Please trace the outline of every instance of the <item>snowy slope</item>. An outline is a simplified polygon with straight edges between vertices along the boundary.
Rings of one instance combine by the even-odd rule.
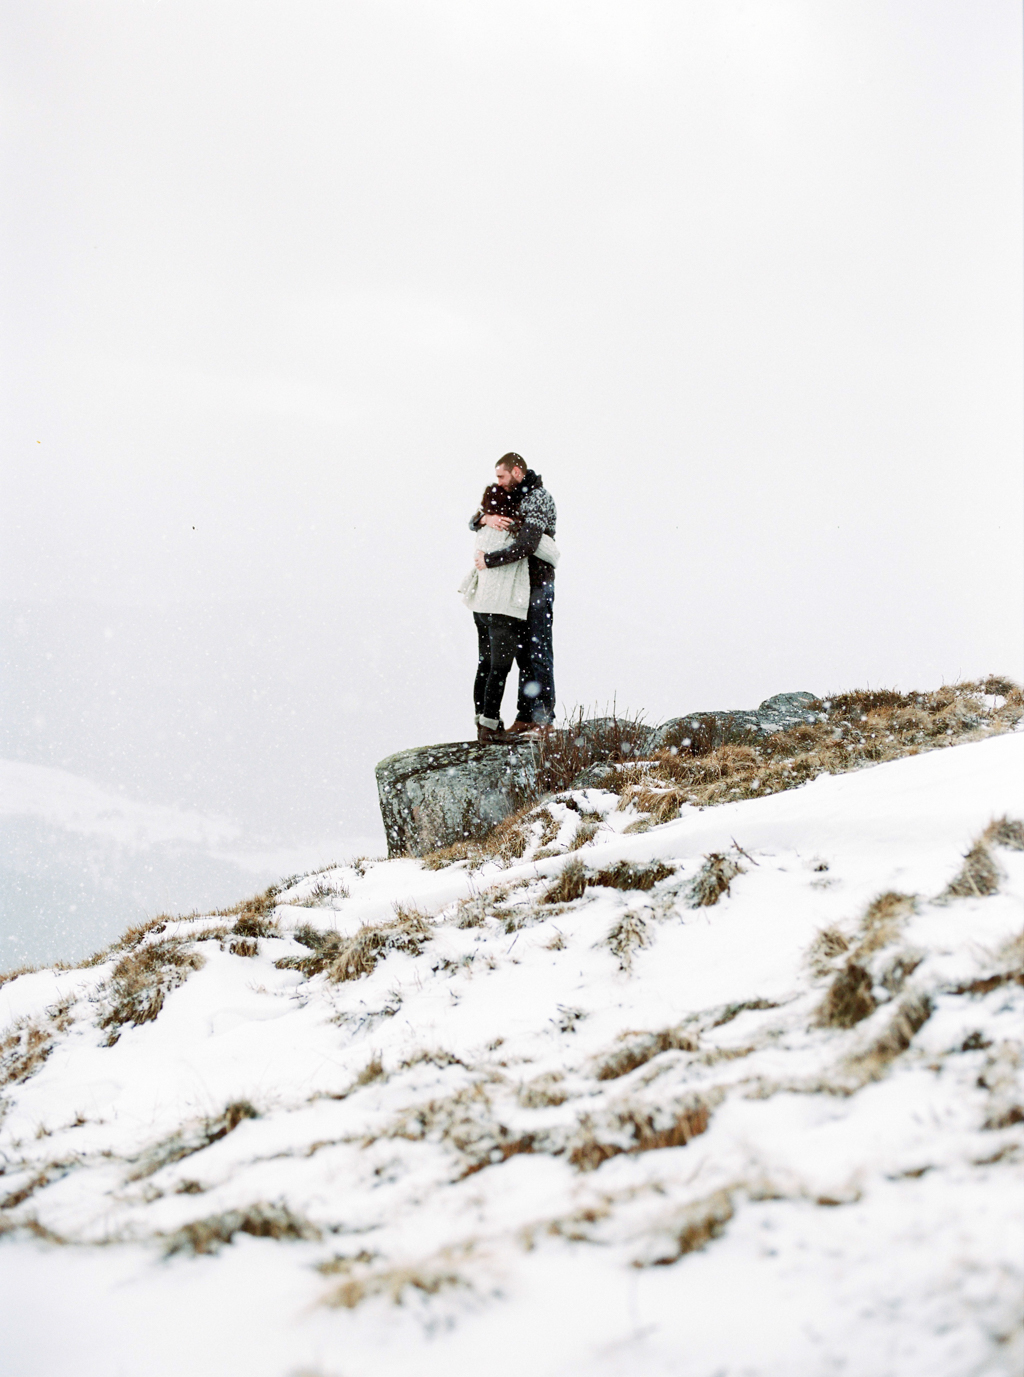
[[[1023,1228],[1020,950],[1024,852],[993,843],[998,893],[942,898],[967,850],[993,819],[1024,814],[1024,736],[1015,733],[817,781],[799,790],[701,811],[641,834],[623,834],[632,817],[596,790],[551,804],[561,854],[521,861],[431,872],[401,859],[311,875],[278,897],[273,935],[246,938],[221,917],[175,922],[145,935],[132,960],[149,953],[166,993],[156,1018],[133,1026],[118,1001],[124,950],[92,968],[27,974],[0,987],[8,1082],[0,1131],[0,1370],[11,1377],[225,1375],[540,1374],[544,1377],[683,1374],[687,1377],[968,1377],[1019,1375]],[[351,938],[370,974],[338,981],[297,968],[319,941],[309,928]],[[591,877],[628,861],[640,889],[589,884],[580,899],[542,902],[569,862],[583,860]],[[713,851],[742,868],[716,905],[691,908],[693,880]],[[864,974],[860,1022],[831,1026],[821,1015],[850,970]],[[603,816],[592,840],[569,854],[582,811]]]

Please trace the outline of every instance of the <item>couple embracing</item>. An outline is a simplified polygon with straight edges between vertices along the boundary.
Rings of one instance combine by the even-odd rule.
[[[508,453],[496,462],[494,483],[486,489],[469,526],[477,535],[474,568],[459,590],[472,611],[478,634],[478,666],[473,690],[478,742],[488,744],[541,734],[554,722],[555,702],[552,636],[555,568],[560,554],[554,543],[557,508],[541,479],[517,453]],[[513,660],[518,664],[519,678],[516,718],[506,733],[502,726],[500,712],[505,685]]]

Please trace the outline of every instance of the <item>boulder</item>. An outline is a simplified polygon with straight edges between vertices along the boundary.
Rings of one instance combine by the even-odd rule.
[[[451,743],[403,751],[380,762],[376,768],[379,797],[390,857],[406,855],[420,856],[459,841],[482,838],[503,819],[537,797],[539,750],[533,743],[516,740],[502,745],[481,745],[474,742]],[[575,725],[574,734],[563,738],[566,749],[578,752],[580,768],[573,781],[572,788],[601,787],[613,767],[601,759],[604,753],[613,758],[649,757],[665,749],[692,749],[698,756],[725,744],[750,744],[770,734],[821,719],[820,703],[813,694],[801,692],[777,695],[764,701],[756,711],[706,712],[671,719],[655,730],[644,726],[620,724],[612,718],[594,718]]]
[[[608,716],[588,719],[572,724],[572,740],[579,746],[589,751],[597,750],[610,755],[616,753],[626,760],[630,757],[642,758],[649,752],[651,743],[656,733],[654,728],[638,722]]]
[[[466,742],[444,744],[403,751],[385,759],[376,766],[379,800],[387,838],[389,857],[408,855],[419,856],[462,840],[482,837],[536,793],[536,753],[531,742],[488,745]]]
[[[653,756],[659,751],[686,748],[701,756],[725,744],[747,744],[758,739],[761,730],[758,713],[746,711],[725,712],[718,711],[697,713],[671,719],[658,728],[648,748]]]
[[[806,723],[813,723],[824,719],[821,701],[814,695],[807,692],[795,692],[775,695],[761,703],[757,711],[762,734],[771,734]]]
[[[756,711],[700,712],[668,720],[657,729],[648,747],[649,753],[686,747],[699,756],[726,744],[752,744],[766,736],[803,724],[816,722],[822,719],[820,700],[810,692],[802,691],[776,695],[762,702]]]

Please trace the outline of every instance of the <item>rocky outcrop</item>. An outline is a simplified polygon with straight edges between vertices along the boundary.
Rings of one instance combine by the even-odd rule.
[[[506,817],[537,796],[538,751],[527,741],[488,747],[467,741],[406,750],[381,761],[376,768],[380,805],[387,837],[389,857],[407,855],[420,856],[462,840],[481,838]],[[750,744],[776,732],[819,720],[820,701],[811,693],[801,692],[777,695],[764,701],[756,711],[704,712],[671,719],[656,729],[599,717],[576,725],[573,743],[592,759],[572,782],[578,788],[599,785],[610,768],[599,759],[603,749],[616,759],[640,758],[673,749],[703,754],[724,744]]]
[[[387,838],[389,858],[402,855],[419,856],[461,840],[481,837],[536,794],[536,751],[530,742],[487,746],[468,742],[446,744],[403,751],[383,760],[376,767],[379,800]]]
[[[662,750],[687,749],[700,756],[725,744],[752,744],[766,736],[803,724],[819,721],[819,700],[810,692],[795,692],[776,695],[766,700],[754,711],[723,711],[699,712],[668,720],[654,732],[646,749],[652,754]]]

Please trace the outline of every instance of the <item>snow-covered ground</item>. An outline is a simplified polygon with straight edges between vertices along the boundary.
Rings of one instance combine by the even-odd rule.
[[[475,1373],[547,1377],[1020,1377],[1024,1233],[1021,936],[1024,852],[993,843],[998,893],[943,898],[972,843],[994,819],[1024,814],[1024,734],[1011,734],[816,781],[800,790],[700,811],[640,834],[609,793],[562,795],[548,806],[555,854],[536,861],[544,818],[524,856],[508,865],[430,871],[408,859],[312,874],[279,896],[271,935],[224,932],[225,918],[168,922],[127,954],[166,991],[156,1018],[126,1022],[124,949],[91,968],[26,974],[0,987],[6,1084],[0,1128],[0,1369],[11,1377],[242,1377],[378,1377]],[[592,879],[628,861],[636,888],[592,884],[570,902],[542,902],[571,861],[583,861]],[[713,852],[742,868],[714,906],[692,908],[692,883]],[[339,981],[298,968],[333,929],[325,956],[370,973]],[[865,1016],[848,1028],[822,1019],[846,981]],[[581,824],[590,840],[569,852]]]

